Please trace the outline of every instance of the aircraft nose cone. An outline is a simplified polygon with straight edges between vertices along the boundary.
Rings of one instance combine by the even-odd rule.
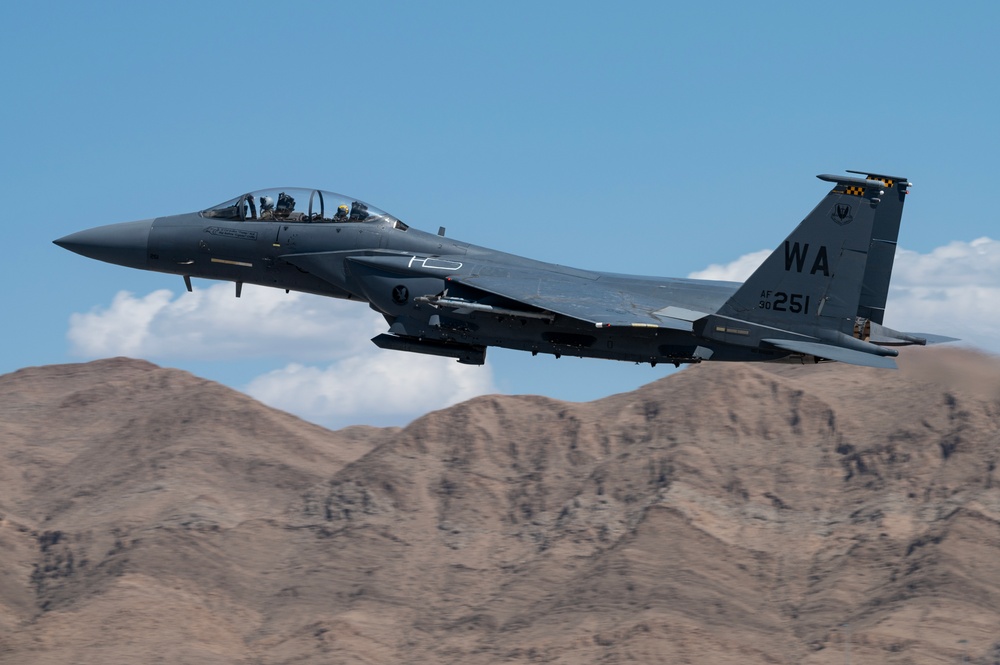
[[[148,238],[153,219],[142,220],[101,226],[74,233],[53,241],[57,245],[86,257],[135,268],[145,268],[147,264],[147,250]]]

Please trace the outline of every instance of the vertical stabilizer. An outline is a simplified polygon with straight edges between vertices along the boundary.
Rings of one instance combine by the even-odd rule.
[[[887,289],[891,261],[887,270],[873,269],[869,278],[868,267],[875,226],[884,224],[894,246],[902,204],[894,201],[880,223],[881,198],[886,186],[882,180],[820,174],[819,179],[834,183],[834,187],[814,209],[719,310],[717,315],[786,331],[825,338],[837,332],[853,336],[856,316],[863,306],[866,311],[885,308],[879,289],[884,282]],[[866,278],[870,279],[871,293],[861,298]],[[880,243],[877,253],[884,260],[884,251]]]
[[[862,289],[857,316],[862,319],[866,319],[882,325],[904,202],[910,184],[906,178],[858,171],[847,171],[865,176],[868,181],[877,181],[882,183],[880,202],[876,210],[871,246],[862,285]]]

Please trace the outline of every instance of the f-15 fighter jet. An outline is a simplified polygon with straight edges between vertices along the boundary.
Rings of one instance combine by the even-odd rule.
[[[827,360],[881,368],[895,368],[896,346],[952,340],[943,336],[896,332],[882,325],[901,216],[909,182],[901,177],[851,171],[858,176],[820,175],[833,188],[744,283],[626,275],[566,267],[493,250],[422,231],[363,201],[322,190],[281,188],[246,193],[202,211],[92,228],[54,241],[57,245],[91,258],[135,268],[182,275],[189,291],[192,277],[233,281],[239,297],[244,282],[363,302],[384,316],[389,329],[371,340],[382,348],[452,357],[466,364],[483,364],[489,345],[540,353],[677,365],[711,360],[816,362]]]

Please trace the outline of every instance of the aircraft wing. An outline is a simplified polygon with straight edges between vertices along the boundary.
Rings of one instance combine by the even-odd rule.
[[[918,345],[937,344],[958,341],[958,338],[935,334],[919,332],[900,332],[879,324],[872,323],[870,341],[883,346],[897,346]]]
[[[520,267],[502,276],[455,276],[449,279],[449,284],[460,286],[457,290],[449,285],[449,292],[456,291],[468,298],[477,291],[592,324],[598,327],[639,327],[662,328],[690,332],[694,321],[710,313],[712,308],[690,302],[691,298],[676,300],[671,295],[680,289],[679,284],[651,285],[644,288],[631,288],[621,280],[608,279],[604,276],[580,276]]]
[[[474,311],[490,311],[544,318],[548,315],[561,315],[601,327],[615,326],[661,328],[691,332],[693,322],[710,313],[731,294],[733,289],[724,285],[681,279],[645,280],[554,266],[555,270],[487,263],[480,263],[472,274],[448,276],[448,297],[422,293],[423,301],[463,313]],[[360,256],[353,252],[317,252],[285,255],[284,260],[332,283],[343,280],[343,262],[404,274],[413,274],[412,255],[391,252]],[[440,261],[460,266],[460,261],[449,261],[449,257],[440,257]]]

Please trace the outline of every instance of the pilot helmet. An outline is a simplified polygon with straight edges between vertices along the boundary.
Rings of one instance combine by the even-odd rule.
[[[260,204],[262,210],[269,210],[273,208],[273,201],[272,197],[268,196],[262,196]]]
[[[346,204],[342,204],[338,206],[338,211],[343,212],[341,213],[347,214],[348,212],[348,207]]]

